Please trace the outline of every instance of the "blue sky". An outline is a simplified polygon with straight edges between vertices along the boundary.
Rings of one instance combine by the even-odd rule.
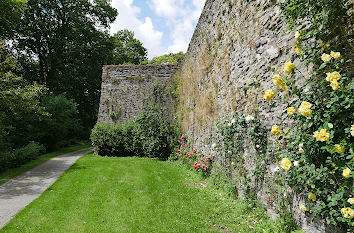
[[[135,37],[143,43],[144,47],[148,49],[148,54],[149,58],[173,52],[173,53],[181,51],[186,52],[190,40],[192,36],[205,2],[205,0],[112,0],[112,6],[118,9],[119,14],[117,19],[111,26],[111,34],[112,34],[121,29],[127,29],[135,32]]]

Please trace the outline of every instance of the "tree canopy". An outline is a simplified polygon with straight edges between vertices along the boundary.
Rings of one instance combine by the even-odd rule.
[[[117,64],[115,65],[124,64],[135,64],[137,65],[142,63],[142,62],[147,60],[147,49],[143,47],[142,43],[134,37],[134,33],[131,31],[124,29],[126,30],[121,30],[114,34],[113,37],[114,46],[112,64]]]
[[[154,58],[148,63],[153,64],[177,64],[181,62],[184,58],[185,54],[183,52],[179,52],[177,53],[173,53],[167,54],[157,57]]]

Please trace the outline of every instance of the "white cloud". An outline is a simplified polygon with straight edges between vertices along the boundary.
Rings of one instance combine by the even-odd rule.
[[[112,0],[112,6],[118,10],[119,14],[116,21],[111,25],[111,34],[113,34],[119,30],[126,29],[134,32],[136,38],[142,42],[144,47],[148,49],[148,53],[149,58],[161,55],[165,52],[161,45],[161,41],[164,33],[155,29],[151,19],[152,18],[146,17],[144,21],[140,20],[138,17],[141,11],[141,9],[133,5],[133,0]]]
[[[165,18],[167,24],[172,27],[172,32],[170,36],[172,40],[172,44],[167,47],[167,53],[173,53],[181,51],[186,51],[189,43],[194,31],[194,27],[198,20],[206,0],[193,0],[186,2],[183,0],[150,0],[149,4],[156,14],[164,18]]]
[[[138,7],[134,6],[134,0],[112,0],[112,6],[118,9],[119,14],[117,19],[114,24],[111,25],[111,34],[125,28],[134,32],[137,39],[139,39],[148,50],[150,58],[167,53],[173,53],[181,51],[186,52],[189,43],[194,31],[194,28],[198,20],[206,0],[147,0],[147,3],[156,15],[161,17],[165,20],[166,24],[171,30],[170,34],[164,33],[156,29],[151,18],[146,16],[143,21],[139,18],[142,10]],[[164,35],[164,40],[171,42],[164,49],[162,46],[162,40]]]

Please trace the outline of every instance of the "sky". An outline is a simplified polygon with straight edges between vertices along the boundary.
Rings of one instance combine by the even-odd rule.
[[[148,56],[150,59],[154,57],[169,53],[176,53],[181,51],[186,52],[189,43],[200,15],[204,6],[205,0],[112,0],[112,6],[118,10],[118,16],[116,20],[111,26],[110,33],[113,34],[119,30],[126,29],[135,32],[135,37],[140,40],[148,51]]]

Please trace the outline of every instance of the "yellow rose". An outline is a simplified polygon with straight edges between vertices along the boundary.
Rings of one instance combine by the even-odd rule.
[[[327,129],[321,129],[320,132],[316,131],[315,133],[314,131],[314,137],[315,137],[317,141],[322,141],[322,142],[330,140],[329,139],[330,135],[331,134],[327,133]]]
[[[295,114],[296,113],[296,109],[293,107],[288,107],[287,110],[287,112],[290,116]]]
[[[302,211],[306,212],[307,210],[308,209],[304,206],[306,205],[300,204],[299,207]]]
[[[306,101],[303,101],[300,106],[298,110],[300,114],[307,117],[311,115],[312,111],[311,109],[312,105],[312,104]]]
[[[350,176],[351,170],[349,168],[345,168],[347,169],[344,169],[342,174],[345,178],[349,178]]]
[[[339,144],[335,144],[334,147],[336,152],[339,153],[343,153],[345,151],[345,147],[344,147]]]
[[[352,205],[354,205],[354,198],[349,198],[347,202],[351,204]]]
[[[341,212],[344,218],[352,219],[354,216],[354,211],[349,207],[345,207],[347,208],[343,208],[342,207]]]
[[[288,91],[288,88],[286,84],[284,84],[281,86],[283,91]]]
[[[291,62],[289,61],[285,63],[283,69],[284,73],[286,74],[290,74],[294,68],[296,66]]]
[[[275,75],[274,75],[272,79],[273,79],[273,81],[274,85],[279,86],[283,85],[284,83],[280,75],[281,74],[277,74]]]
[[[316,195],[312,193],[309,193],[308,196],[308,198],[314,201],[318,200],[317,199]]]
[[[300,55],[301,53],[301,49],[296,46],[291,47],[293,48],[296,54]]]
[[[289,171],[289,170],[292,165],[291,161],[287,158],[283,158],[280,164],[280,165],[285,171]]]
[[[351,127],[351,131],[349,132],[351,132],[351,136],[354,137],[354,123]]]
[[[335,52],[331,51],[330,56],[331,54],[331,57],[335,59],[339,59],[341,55],[340,52]]]
[[[333,80],[330,84],[330,85],[334,91],[340,88],[340,86],[337,80]]]
[[[296,40],[298,40],[300,37],[301,36],[301,32],[297,31],[296,30],[295,35]]]
[[[323,53],[321,57],[321,59],[325,62],[329,62],[331,59],[332,58],[331,55],[324,53]]]
[[[279,130],[277,125],[273,125],[271,131],[272,134],[275,135],[281,135],[281,131]]]
[[[341,76],[339,72],[335,71],[336,72],[330,72],[326,73],[327,77],[326,76],[326,81],[332,82],[332,81],[336,80],[336,81],[341,78]]]
[[[275,96],[273,91],[269,89],[270,90],[265,91],[265,92],[264,96],[263,96],[266,101],[272,100],[271,99]]]

